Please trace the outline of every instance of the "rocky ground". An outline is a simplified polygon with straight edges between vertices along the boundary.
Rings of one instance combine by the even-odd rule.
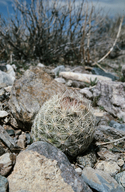
[[[30,67],[26,70],[20,67],[17,68],[16,65],[6,65],[6,63],[1,63],[0,70],[0,192],[35,192],[56,192],[72,192],[70,191],[81,192],[85,191],[88,192],[96,191],[103,192],[120,192],[125,191],[125,112],[125,83],[123,82],[125,77],[125,72],[124,68],[125,62],[122,56],[122,58],[118,60],[106,60],[102,66],[107,70],[105,72],[98,68],[93,68],[89,67],[65,65],[54,66],[46,66],[37,62],[35,68],[29,64],[25,65],[25,68]],[[45,101],[49,99],[53,95],[67,91],[70,90],[70,93],[74,92],[80,95],[85,100],[90,103],[93,108],[93,112],[96,119],[95,129],[92,143],[90,145],[85,151],[74,158],[67,157],[62,151],[50,144],[44,141],[33,142],[31,135],[32,124],[36,115]]]

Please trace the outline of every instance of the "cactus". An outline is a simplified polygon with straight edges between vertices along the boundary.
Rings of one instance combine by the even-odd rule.
[[[41,140],[46,141],[52,144],[63,151],[66,155],[73,157],[77,156],[80,153],[85,151],[93,140],[93,135],[95,128],[95,118],[92,112],[92,108],[88,105],[83,104],[83,102],[71,97],[63,95],[64,96],[55,95],[54,96],[43,104],[39,112],[36,116],[31,130],[32,137],[34,141]]]

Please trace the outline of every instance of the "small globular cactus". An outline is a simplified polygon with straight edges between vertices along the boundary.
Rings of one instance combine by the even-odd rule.
[[[52,144],[61,150],[67,155],[72,156],[70,157],[75,157],[79,154],[85,151],[93,140],[93,135],[95,128],[95,118],[92,111],[92,106],[83,104],[83,102],[69,96],[64,96],[54,95],[54,96],[43,104],[38,114],[37,114],[32,127],[31,131],[32,137],[34,141],[41,140],[46,141]]]

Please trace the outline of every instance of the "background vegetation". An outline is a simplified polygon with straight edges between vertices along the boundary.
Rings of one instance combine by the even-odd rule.
[[[117,33],[120,20],[119,16],[115,21],[107,17],[102,16],[102,10],[95,11],[94,5],[88,6],[87,1],[83,0],[79,2],[79,6],[76,0],[62,1],[53,0],[53,1],[45,0],[47,1],[39,0],[32,0],[30,5],[25,2],[16,0],[13,8],[15,13],[6,20],[1,14],[0,19],[0,60],[4,59],[5,60],[9,59],[11,64],[15,60],[38,60],[46,65],[63,61],[66,63],[74,64],[75,63],[90,64],[97,59],[105,54],[109,50],[112,45]],[[125,26],[122,32],[119,40],[117,44],[114,49],[116,55],[109,55],[114,58],[122,48],[125,49]]]

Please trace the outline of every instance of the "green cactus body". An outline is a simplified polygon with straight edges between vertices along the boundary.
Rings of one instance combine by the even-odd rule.
[[[52,144],[63,151],[66,154],[73,157],[77,156],[80,153],[85,151],[93,140],[93,135],[95,128],[95,118],[92,112],[92,108],[88,105],[89,106],[85,106],[82,102],[70,97],[64,96],[54,95],[54,96],[43,104],[38,114],[37,114],[32,127],[31,133],[34,141],[41,140],[46,141]]]

